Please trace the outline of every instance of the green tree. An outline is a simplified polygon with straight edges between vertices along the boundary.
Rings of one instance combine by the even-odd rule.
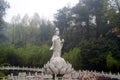
[[[51,38],[53,33],[53,24],[51,22],[44,19],[41,19],[37,13],[36,12],[32,18],[27,17],[29,16],[27,15],[25,15],[22,20],[19,15],[13,17],[11,22],[8,26],[10,27],[7,27],[6,32],[7,38],[9,39],[9,43],[16,44],[14,45],[22,46],[26,44],[30,44],[29,43],[38,45],[40,44],[44,44],[44,42],[49,43],[50,43]]]
[[[69,52],[64,54],[63,57],[64,57],[66,61],[68,61],[72,64],[75,69],[80,69],[82,65],[82,59],[81,52],[79,48],[73,48],[73,49],[69,51]]]
[[[70,17],[71,13],[71,9],[69,7],[65,7],[63,8],[58,10],[57,14],[55,14],[55,16],[56,20],[54,22],[57,28],[58,27],[60,30],[61,34],[65,33],[65,32],[70,25],[69,26],[69,22],[71,19],[70,20],[71,16]]]
[[[3,0],[0,0],[0,43],[5,41],[6,39],[6,38],[3,32],[4,30],[3,29],[5,25],[4,23],[5,23],[3,19],[3,17],[5,14],[6,9],[10,7],[9,6],[7,2]]]
[[[106,61],[107,63],[107,67],[111,70],[116,70],[114,69],[118,70],[120,65],[119,64],[117,60],[113,57],[111,52],[109,52],[109,55],[108,53]]]

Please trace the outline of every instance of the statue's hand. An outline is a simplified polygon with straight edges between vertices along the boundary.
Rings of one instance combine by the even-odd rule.
[[[53,50],[53,46],[49,49],[52,50]]]
[[[62,39],[62,43],[64,43],[64,39]]]

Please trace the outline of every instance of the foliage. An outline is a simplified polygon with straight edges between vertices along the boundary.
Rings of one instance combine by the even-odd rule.
[[[69,51],[69,52],[64,54],[63,57],[64,57],[66,61],[68,61],[72,64],[75,69],[79,69],[80,67],[81,65],[82,67],[82,62],[81,64],[82,60],[81,53],[79,48],[73,48],[73,49]]]
[[[9,6],[7,2],[3,0],[0,0],[0,43],[5,42],[7,38],[6,37],[4,33],[4,29],[6,25],[3,19],[3,17],[5,14],[7,8],[9,8]]]
[[[20,16],[18,15],[13,17],[12,22],[7,28],[6,34],[9,39],[9,43],[16,44],[14,45],[22,46],[28,43],[37,45],[44,44],[45,42],[50,43],[50,39],[51,39],[53,33],[53,29],[54,27],[52,23],[51,22],[44,19],[40,19],[38,14],[36,12],[32,18],[27,17],[29,16],[27,15],[26,15],[22,18],[24,19],[20,19]]]
[[[5,74],[1,72],[0,73],[0,77],[5,77]]]
[[[0,0],[0,21],[3,21],[1,20],[5,14],[6,9],[10,7],[9,6],[8,3],[4,0]]]
[[[115,58],[118,62],[120,61],[119,58],[120,58],[119,53],[119,44],[116,43],[119,43],[115,40],[103,39],[95,40],[95,39],[93,40],[85,41],[85,40],[80,43],[81,53],[82,58],[83,68],[91,69],[94,70],[92,69],[101,70],[99,71],[103,70],[107,71],[106,67],[108,67],[107,64],[106,60],[109,58],[106,59],[106,56],[107,58],[109,52],[111,51]]]
[[[104,42],[102,41],[104,40],[96,40],[92,39],[94,40],[86,40],[88,41],[85,40],[80,42],[81,53],[83,61],[82,59],[83,67],[84,70],[86,68],[92,70],[94,69],[99,70],[103,70],[106,64],[105,62],[106,50],[105,52],[106,49],[105,48],[106,46]]]
[[[107,64],[108,68],[113,69],[113,68],[117,68],[118,70],[119,64],[117,60],[116,60],[112,57],[112,53],[110,51],[109,54],[107,56]]]
[[[29,44],[27,44],[23,47],[16,47],[15,45],[11,45],[7,46],[8,45],[2,45],[0,48],[0,61],[2,62],[0,62],[4,67],[4,65],[7,66],[9,65],[10,66],[25,66],[32,67],[37,66],[41,67],[50,59],[51,55],[50,53],[51,53],[49,50],[49,46],[45,44],[40,46],[33,45]],[[7,65],[4,64],[9,64]]]

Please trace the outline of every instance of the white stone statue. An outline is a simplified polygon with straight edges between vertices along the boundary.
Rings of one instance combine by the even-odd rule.
[[[53,54],[51,59],[56,57],[60,57],[61,55],[61,50],[63,46],[64,40],[63,38],[61,41],[59,34],[60,33],[58,28],[56,28],[55,31],[55,33],[52,38],[52,45],[50,49],[51,50],[53,50]]]
[[[55,33],[52,38],[52,45],[50,49],[51,50],[53,50],[53,54],[50,60],[51,61],[46,62],[48,63],[44,65],[44,71],[42,71],[48,74],[53,74],[57,75],[58,74],[62,74],[69,73],[73,71],[72,65],[68,62],[65,61],[61,56],[61,50],[63,46],[64,40],[65,39],[60,39],[59,33],[60,33],[58,28],[56,28],[55,31]]]

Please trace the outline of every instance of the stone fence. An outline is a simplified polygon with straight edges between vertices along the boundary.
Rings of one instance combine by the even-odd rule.
[[[8,75],[7,79],[3,78],[4,79],[0,79],[1,80],[52,80],[53,76],[49,74],[45,74],[43,73],[43,69],[37,68],[20,67],[11,67],[7,66],[9,67],[0,67],[0,70],[15,70],[22,71],[24,72],[20,72],[16,75],[12,73],[9,75]],[[107,73],[102,71],[103,72],[91,71],[84,71],[86,70],[82,71],[81,70],[77,71],[74,71],[70,73],[66,74],[65,73],[62,77],[58,77],[54,79],[57,80],[120,80],[120,75],[119,71],[117,74],[110,73],[112,72]],[[29,72],[29,73],[26,73],[26,71]],[[33,73],[30,73],[31,71]]]
[[[115,74],[110,73],[112,72],[107,73],[103,72],[89,71],[74,71],[74,72],[63,75],[63,77],[58,77],[54,80],[120,80],[120,74],[119,73]],[[37,72],[33,73],[28,72],[30,73],[23,72],[22,73],[18,73],[18,75],[13,75],[12,72],[9,76],[8,74],[8,80],[52,80],[53,76],[52,78],[52,75],[48,74],[40,73]]]
[[[38,73],[36,72],[33,74],[32,75],[29,71],[28,75],[26,72],[21,72],[23,73],[18,73],[18,75],[13,75],[13,74],[12,72],[9,76],[8,74],[7,80],[44,80],[49,79],[47,80],[52,80],[52,75],[46,75],[42,73]]]
[[[0,67],[0,70],[11,70],[15,71],[13,70],[22,71],[29,71],[38,72],[42,72],[42,69],[40,68],[35,68],[23,67],[17,67],[11,66],[13,67],[8,66],[6,67],[2,66],[4,67]]]
[[[120,73],[119,72],[116,74],[112,74],[111,72],[107,73],[106,73],[102,71],[103,72],[89,71],[74,71],[74,72],[67,74],[66,73],[63,77],[63,79],[68,80],[120,80]]]

